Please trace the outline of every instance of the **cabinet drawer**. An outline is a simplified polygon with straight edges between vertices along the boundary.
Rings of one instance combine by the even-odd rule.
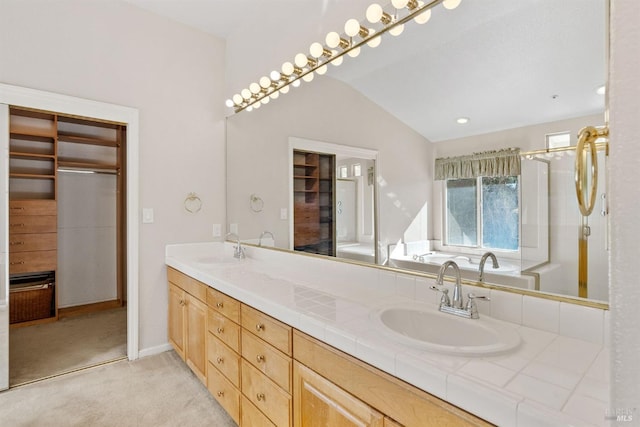
[[[213,309],[237,323],[240,323],[240,302],[229,296],[215,289],[208,287],[207,292],[207,303],[211,309]]]
[[[244,395],[263,413],[278,427],[291,426],[292,402],[291,396],[285,392],[253,366],[243,359],[242,362],[242,390]]]
[[[240,326],[229,319],[210,308],[208,310],[208,331],[223,342],[233,350],[238,353],[240,352]]]
[[[13,252],[9,254],[9,274],[30,272],[51,271],[57,268],[57,250],[51,250],[49,251]]]
[[[240,355],[238,354],[211,333],[207,333],[207,349],[208,359],[211,365],[215,366],[234,386],[239,387],[240,385]]]
[[[50,233],[57,232],[57,216],[53,215],[30,216],[28,215],[20,216],[10,215],[9,220],[9,230],[10,234],[37,233]]]
[[[242,355],[245,359],[290,394],[291,392],[291,382],[292,362],[291,358],[285,355],[252,334],[242,333],[241,340],[242,338]]]
[[[277,427],[244,396],[242,396],[241,399],[242,404],[241,419],[240,426],[261,427]]]
[[[238,425],[240,418],[240,391],[235,387],[209,362],[207,388],[213,396]]]
[[[11,253],[16,252],[43,251],[41,250],[53,250],[57,249],[57,233],[24,234],[19,234],[11,233],[9,237],[9,250]]]
[[[168,266],[167,273],[168,280],[188,293],[201,301],[206,302],[206,293],[208,286],[203,283],[184,274]]]
[[[55,200],[16,200],[14,201],[10,201],[9,206],[9,212],[11,216],[32,215],[48,215],[53,216],[57,215],[57,204]]]
[[[292,329],[285,324],[274,319],[269,316],[243,304],[241,307],[241,316],[242,326],[247,330],[266,341],[287,355],[291,356],[292,352]]]

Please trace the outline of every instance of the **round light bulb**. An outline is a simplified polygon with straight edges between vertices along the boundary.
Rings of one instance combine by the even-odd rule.
[[[262,88],[265,89],[271,86],[271,81],[268,77],[264,76],[260,78],[259,83]]]
[[[294,71],[294,67],[292,63],[290,62],[284,62],[282,66],[282,73],[286,75],[286,76],[290,76],[293,72]]]
[[[267,96],[264,97],[259,101],[263,104],[268,104],[270,100],[271,99]]]
[[[328,33],[325,39],[325,42],[329,48],[335,48],[339,46],[340,40],[340,35],[336,32],[332,32]]]
[[[238,105],[242,104],[243,100],[244,101],[242,96],[239,94],[234,94],[232,99],[235,104]]]
[[[462,0],[444,0],[443,3],[442,3],[445,8],[449,10],[452,10],[456,8],[460,5],[461,1]]]
[[[401,25],[398,25],[389,30],[389,34],[390,34],[393,36],[399,36],[404,30],[404,24],[399,24]]]
[[[241,90],[241,96],[245,99],[250,99],[252,95],[250,90],[245,88]]]
[[[234,105],[234,101],[232,99],[228,99],[225,101],[225,105],[228,107],[233,107]]]
[[[382,40],[380,35],[377,36],[373,37],[367,42],[367,45],[372,48],[375,48],[379,46]],[[370,36],[374,34],[375,34],[375,30],[371,29],[370,32]]]
[[[315,58],[319,58],[323,55],[324,51],[324,46],[318,42],[314,42],[310,47],[310,52],[311,56]]]
[[[377,3],[373,3],[367,8],[366,13],[366,18],[369,22],[373,24],[378,23],[381,19],[383,15],[383,11],[382,7],[378,4]]]
[[[294,61],[295,65],[299,67],[303,67],[307,66],[308,62],[308,59],[306,55],[302,53],[298,53],[295,57]]]
[[[347,53],[351,58],[355,58],[355,57],[359,56],[361,49],[360,47],[357,47],[351,50]]]
[[[269,95],[271,99],[275,99],[274,100],[279,98],[280,92],[279,90],[273,92]]]
[[[277,70],[273,70],[272,72],[271,70],[270,76],[271,80],[275,82],[275,81],[279,81],[281,78],[281,74]]]
[[[419,24],[424,24],[430,20],[431,16],[431,9],[427,9],[418,15],[414,18],[414,21]],[[424,6],[424,2],[422,1],[418,1],[419,8]]]
[[[292,86],[296,88],[300,86],[301,84],[301,83],[300,79],[295,80],[292,84]]]
[[[245,110],[245,111],[250,112],[253,110],[253,106],[248,106]]]
[[[309,72],[309,73],[304,75],[302,78],[305,82],[311,82],[314,78],[314,74],[313,72]]]
[[[343,62],[343,56],[337,57],[334,56],[338,53],[337,51],[333,51],[333,59],[331,60],[331,64],[333,64],[335,66],[340,66]]]
[[[283,94],[287,94],[288,93],[290,89],[288,85],[287,86],[283,86],[279,91]]]
[[[456,119],[456,123],[461,124],[466,124],[468,123],[470,119],[467,117],[460,117]]]
[[[345,32],[348,36],[352,37],[356,36],[359,32],[360,28],[360,24],[358,20],[352,18],[348,20],[345,24],[344,28]]]
[[[408,0],[392,0],[392,4],[396,9],[400,9],[404,8],[408,4]]]
[[[260,108],[261,104],[260,102],[255,102],[257,103],[252,104],[253,108],[256,109]]]
[[[260,90],[260,85],[254,82],[250,84],[249,89],[253,94],[257,94],[259,93],[261,89]]]
[[[327,73],[328,68],[326,64],[323,64],[323,65],[319,67],[316,69],[316,73],[319,75],[323,75]]]

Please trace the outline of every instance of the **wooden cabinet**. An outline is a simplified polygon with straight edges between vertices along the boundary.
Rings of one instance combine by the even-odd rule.
[[[334,191],[335,185],[335,156],[331,154],[325,154],[296,150],[293,155],[294,215],[294,249],[309,252],[332,256],[335,255]]]
[[[168,326],[169,340],[176,351],[201,381],[206,384],[206,371],[207,367],[206,348],[207,314],[207,308],[204,302],[180,286],[186,283],[193,285],[190,289],[195,289],[195,294],[206,295],[206,286],[174,270],[169,279],[175,279],[178,283],[169,282],[169,307]]]
[[[324,426],[341,427],[384,427],[384,419],[383,415],[338,387],[326,379],[300,363],[294,362],[294,401],[295,427],[320,427]]]

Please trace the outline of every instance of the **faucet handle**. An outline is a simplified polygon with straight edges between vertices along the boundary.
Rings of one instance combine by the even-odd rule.
[[[440,288],[434,285],[433,284],[430,288],[430,289],[442,293],[442,296],[440,301],[440,305],[449,307],[451,304],[450,299],[448,295],[449,289],[445,288],[444,287]]]
[[[466,310],[471,313],[471,318],[476,319],[479,317],[478,314],[477,305],[475,301],[476,300],[490,301],[490,298],[486,296],[478,296],[473,293],[469,293],[467,302],[466,306]]]

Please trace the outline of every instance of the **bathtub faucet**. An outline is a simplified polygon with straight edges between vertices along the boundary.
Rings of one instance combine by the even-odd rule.
[[[424,257],[429,255],[433,255],[433,252],[428,252],[420,255],[414,254],[412,258],[413,258],[414,261],[418,261],[422,263],[424,262]]]
[[[482,282],[484,281],[484,269],[485,263],[488,257],[491,257],[493,265],[492,264],[493,269],[495,269],[499,268],[498,260],[497,259],[495,255],[491,252],[487,252],[481,257],[479,265],[479,281]]]

